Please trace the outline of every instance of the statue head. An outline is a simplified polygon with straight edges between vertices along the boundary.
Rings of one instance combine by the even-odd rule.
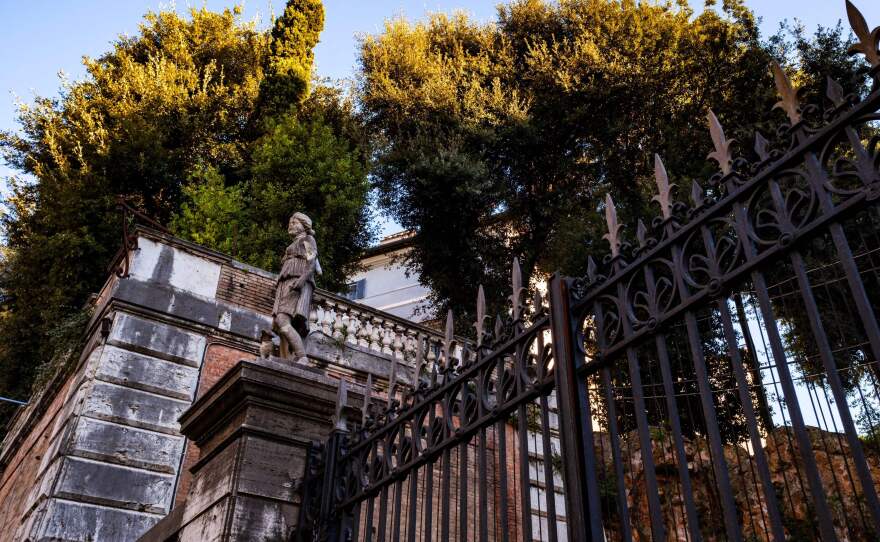
[[[312,229],[312,221],[308,216],[300,212],[295,212],[290,218],[288,226],[288,233],[295,237],[303,233],[310,235],[314,235],[314,231]]]

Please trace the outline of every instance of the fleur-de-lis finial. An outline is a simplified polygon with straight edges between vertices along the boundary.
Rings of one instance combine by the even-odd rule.
[[[597,266],[592,256],[588,256],[587,275],[588,279],[591,283],[596,281],[597,277]]]
[[[522,315],[522,307],[521,296],[523,291],[521,270],[518,257],[515,257],[513,261],[511,273],[512,293],[510,299],[512,307],[512,318],[514,322],[519,322]]]
[[[482,347],[484,333],[484,329],[486,305],[484,291],[482,283],[478,288],[476,314],[476,321],[474,325],[476,333],[476,345],[478,349]]]
[[[605,210],[608,233],[602,237],[609,242],[611,251],[612,258],[617,258],[620,254],[620,243],[619,232],[622,226],[618,224],[616,209],[612,198],[610,194],[606,194],[606,206]]]
[[[722,171],[725,176],[731,173],[732,169],[732,157],[730,148],[734,140],[727,140],[722,127],[717,117],[710,108],[707,116],[708,118],[710,134],[715,148],[715,150],[708,155],[708,158],[717,161]]]
[[[826,78],[826,96],[837,106],[844,104],[844,89],[838,82],[828,75]]]
[[[760,132],[756,132],[755,137],[755,145],[754,147],[755,151],[761,159],[762,161],[766,161],[769,157],[769,143]]]
[[[503,323],[502,319],[500,315],[496,315],[496,318],[494,326],[494,333],[495,341],[500,342],[503,331]]]
[[[347,382],[345,378],[341,378],[338,386],[335,411],[332,419],[335,429],[340,430],[346,430],[346,421],[344,411],[347,405],[347,392],[348,394]]]
[[[453,311],[449,308],[447,315],[443,348],[444,360],[444,368],[448,369],[452,369],[452,356],[454,352],[455,343],[454,336],[454,322]]]
[[[647,229],[645,225],[640,218],[638,221],[636,235],[638,243],[640,248],[644,248],[647,244]]]
[[[372,397],[372,387],[373,389],[372,373],[368,373],[365,389],[363,402],[362,409],[362,414],[361,423],[364,424],[368,420],[370,406]]]
[[[703,206],[704,202],[703,190],[699,183],[695,180],[692,182],[691,197],[695,208],[699,208]]]
[[[779,108],[783,109],[786,113],[792,125],[799,123],[801,119],[796,89],[792,85],[791,81],[777,61],[773,60],[771,65],[777,90],[782,99],[774,105],[774,109]]]
[[[862,53],[873,67],[876,68],[880,65],[880,52],[877,47],[880,47],[880,26],[870,31],[866,21],[861,13],[850,0],[846,0],[846,5],[847,15],[851,26],[859,41],[851,46],[848,52],[851,55]]]
[[[665,221],[672,217],[672,204],[671,193],[672,185],[670,185],[667,172],[663,163],[659,155],[655,153],[654,158],[654,167],[655,179],[658,189],[658,194],[651,199],[660,205],[662,215]]]

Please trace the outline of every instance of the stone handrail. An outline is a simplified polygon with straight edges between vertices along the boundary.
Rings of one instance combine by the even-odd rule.
[[[319,289],[315,293],[309,319],[309,332],[320,332],[342,344],[352,346],[405,363],[412,368],[419,364],[419,352],[423,353],[425,367],[431,367],[438,360],[444,340],[443,334],[432,328],[404,319]],[[456,337],[456,352],[459,353],[464,340]],[[418,341],[422,341],[420,350]]]

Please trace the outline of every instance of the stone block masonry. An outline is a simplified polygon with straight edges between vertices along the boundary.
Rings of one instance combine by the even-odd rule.
[[[184,443],[176,420],[194,397],[206,337],[140,316],[117,312],[112,317],[110,332],[103,344],[95,349],[80,373],[71,376],[77,391],[59,412],[55,430],[47,429],[44,438],[50,444],[33,474],[35,482],[26,496],[19,517],[6,517],[5,522],[14,523],[17,518],[16,539],[49,540],[121,540],[133,538],[135,531],[146,529],[167,514],[171,507]],[[6,468],[3,483],[15,484],[25,473]]]
[[[239,343],[239,354],[255,351],[254,336],[267,317],[213,300],[222,265],[215,256],[149,233],[138,238],[138,249],[132,253],[130,275],[124,278],[112,277],[99,295],[86,352],[77,367],[57,377],[50,387],[17,416],[0,452],[0,524],[11,540],[133,540],[172,510],[186,443],[179,431],[179,419],[195,398],[209,339],[223,333]]]
[[[240,360],[256,357],[261,330],[271,328],[271,294],[276,276],[187,242],[148,230],[137,230],[137,248],[131,252],[129,274],[119,277],[113,274],[97,296],[86,348],[76,362],[53,378],[14,418],[0,451],[0,540],[134,541],[164,517],[179,517],[189,494],[211,500],[205,488],[223,486],[192,475],[213,459],[181,433],[179,421],[195,401],[209,393]],[[387,380],[393,357],[406,358],[393,336],[427,332],[423,329],[407,329],[404,322],[365,307],[347,308],[341,298],[318,291],[321,320],[313,319],[312,354],[316,377],[341,376],[363,383],[369,371],[378,385]],[[264,516],[254,516],[256,508],[228,504],[230,516],[256,525],[267,517],[286,517],[287,529],[295,515],[294,497],[289,488],[264,494],[247,484],[266,472],[275,472],[285,451],[276,449],[278,441],[254,435],[229,446],[230,454],[245,454],[254,461],[253,473],[242,472],[236,483],[242,490],[238,503],[254,499],[266,507]],[[383,324],[384,343],[376,326],[370,347],[356,348],[330,335],[346,328],[330,323],[327,303],[332,303],[336,315],[346,311]],[[188,520],[191,530],[225,516],[221,505]],[[309,440],[322,438],[323,432],[307,431],[296,422],[287,429],[298,437],[301,449]],[[336,345],[333,352],[321,350],[327,344]],[[328,420],[311,418],[319,426]],[[268,455],[259,460],[257,451]]]
[[[295,482],[303,474],[306,452],[311,441],[325,439],[332,428],[331,416],[334,411],[338,380],[327,377],[319,370],[295,366],[279,359],[256,359],[252,361],[241,360],[204,394],[182,418],[182,431],[199,450],[200,459],[192,467],[192,483],[186,499],[168,516],[143,536],[143,542],[199,542],[205,540],[288,540],[298,515],[299,499]],[[357,416],[363,394],[352,392],[348,414]]]

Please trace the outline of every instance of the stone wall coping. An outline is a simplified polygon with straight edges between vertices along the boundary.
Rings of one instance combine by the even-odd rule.
[[[236,260],[231,256],[174,236],[139,224],[134,231],[136,236],[141,236],[203,256],[207,259],[273,280],[277,280],[277,274]],[[430,336],[442,338],[443,333],[437,329],[388,313],[367,305],[354,301],[343,296],[317,287],[314,296],[352,307],[362,313],[368,313],[389,322],[393,322],[403,327],[415,330]],[[458,337],[459,344],[466,339]]]
[[[277,358],[258,358],[241,360],[233,367],[180,417],[181,433],[199,445],[225,426],[231,418],[249,403],[255,402],[302,413],[309,416],[326,416],[327,423],[335,411],[337,390],[340,381],[325,375],[320,369],[299,365]],[[349,384],[349,405],[346,412],[354,416],[360,416],[355,406],[363,401],[363,392],[356,384]]]

